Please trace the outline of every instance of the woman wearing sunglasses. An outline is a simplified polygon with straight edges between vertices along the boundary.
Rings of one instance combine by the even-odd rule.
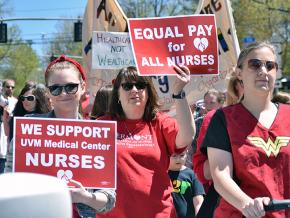
[[[8,139],[10,143],[8,147],[7,156],[7,160],[5,166],[5,172],[12,172],[13,162],[13,151],[14,153],[13,141],[12,139],[14,135],[14,128],[13,117],[31,116],[33,114],[43,114],[51,111],[51,106],[46,87],[42,84],[36,84],[32,81],[28,81],[25,85],[23,89],[22,89],[18,98],[18,101],[15,107],[13,112],[13,116],[9,121],[8,130],[7,135],[8,133]]]
[[[290,142],[290,121],[289,117],[290,109],[289,105],[279,104],[275,104],[271,102],[275,82],[278,68],[274,47],[270,44],[266,42],[252,44],[241,52],[238,59],[236,71],[238,77],[243,83],[244,91],[244,95],[240,103],[220,109],[214,115],[209,125],[203,144],[207,146],[207,151],[211,173],[214,183],[215,188],[223,198],[219,206],[216,210],[215,217],[222,217],[241,218],[242,216],[249,217],[285,218],[290,216],[290,212],[285,210],[273,212],[265,212],[264,205],[269,204],[270,199],[290,199],[290,194],[289,190],[290,186]]]
[[[45,82],[48,89],[51,102],[53,106],[53,110],[49,113],[37,117],[55,118],[82,119],[82,118],[79,112],[79,106],[81,97],[85,91],[85,78],[84,71],[81,65],[75,60],[62,55],[48,65],[45,74]],[[115,201],[115,190],[103,190],[85,189],[80,182],[72,180],[69,181],[76,187],[70,189],[71,197],[74,204],[73,218],[82,217],[86,218],[91,217],[95,217],[97,213],[104,213],[114,207]]]
[[[116,207],[111,211],[104,215],[98,217],[115,218],[128,218],[132,217],[145,218],[170,218],[177,217],[175,211],[171,194],[172,189],[170,180],[167,173],[171,154],[176,153],[181,153],[192,141],[195,131],[193,119],[183,88],[190,81],[190,73],[188,68],[184,66],[180,67],[173,67],[177,73],[177,77],[173,89],[173,98],[175,98],[176,114],[176,119],[159,112],[158,107],[158,96],[150,77],[142,76],[138,76],[136,67],[129,67],[121,69],[115,80],[113,85],[112,98],[108,114],[98,119],[105,120],[113,120],[117,121],[117,133],[118,131],[117,143],[118,147],[117,152],[117,198]]]
[[[37,90],[41,89],[40,85],[36,85],[33,81],[28,81],[25,85],[21,91],[14,109],[11,115],[10,115],[8,111],[5,111],[5,120],[7,125],[5,125],[5,132],[8,137],[8,142],[10,142],[13,137],[13,117],[22,117],[28,114],[41,114],[49,112],[51,109],[49,101],[49,99],[44,92],[37,91],[37,94],[33,93]],[[10,119],[9,116],[13,116]]]

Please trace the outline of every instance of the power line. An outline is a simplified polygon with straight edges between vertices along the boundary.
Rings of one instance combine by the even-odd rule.
[[[10,46],[25,45],[29,44],[30,45],[39,45],[55,43],[54,39],[48,39],[44,41],[39,41],[27,39],[28,40],[18,41],[20,42],[16,41],[18,42],[9,41],[8,43],[4,44],[0,44],[0,46]],[[68,38],[64,38],[57,41],[57,43],[75,43],[72,38],[73,37],[66,37]]]
[[[48,8],[44,9],[40,9],[28,10],[17,10],[13,12],[22,12],[20,13],[25,12],[34,12],[38,11],[36,12],[43,11],[49,11],[64,10],[77,10],[75,9],[79,10],[83,8],[84,10],[84,7],[75,7],[71,8],[56,8],[46,9]]]
[[[1,23],[2,22],[13,21],[29,21],[46,20],[80,20],[84,19],[82,17],[74,18],[57,17],[48,18],[46,17],[17,17],[19,18],[15,17],[17,18],[0,18]]]

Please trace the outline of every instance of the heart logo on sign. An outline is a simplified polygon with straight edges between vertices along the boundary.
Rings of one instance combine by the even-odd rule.
[[[57,178],[61,179],[62,180],[63,180],[68,183],[71,178],[72,180],[73,174],[71,170],[65,170],[67,171],[61,170],[60,169],[57,173]]]
[[[208,42],[207,38],[195,38],[193,43],[196,48],[202,52],[208,47]]]

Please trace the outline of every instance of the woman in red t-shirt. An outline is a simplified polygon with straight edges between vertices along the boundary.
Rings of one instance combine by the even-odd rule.
[[[188,67],[173,67],[177,73],[177,78],[172,88],[176,109],[176,119],[158,111],[158,96],[150,77],[144,76],[138,76],[136,67],[130,67],[124,68],[120,71],[115,80],[113,86],[112,97],[109,114],[100,118],[103,120],[117,120],[117,200],[115,208],[106,214],[98,216],[109,218],[132,218],[136,217],[141,218],[176,218],[176,214],[171,195],[172,187],[171,182],[167,173],[171,153],[181,153],[191,142],[195,132],[193,118],[187,101],[183,89],[190,79],[190,73]]]

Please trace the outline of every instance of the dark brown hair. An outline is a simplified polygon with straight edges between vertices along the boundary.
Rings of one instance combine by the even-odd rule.
[[[146,76],[138,76],[136,67],[130,66],[131,67],[127,67],[120,70],[113,84],[112,99],[109,110],[109,114],[116,118],[122,119],[126,119],[123,109],[119,100],[119,89],[123,80],[127,82],[144,82],[147,84],[148,98],[143,116],[143,120],[147,121],[151,121],[156,118],[156,115],[159,110],[158,95],[156,91],[152,81],[150,77]]]
[[[97,91],[94,101],[94,102],[91,113],[91,118],[94,119],[95,119],[106,114],[108,112],[112,94],[113,86],[111,85],[107,85],[102,87]]]
[[[35,96],[36,102],[35,108],[33,112],[34,113],[38,114],[47,113],[52,109],[51,107],[47,93],[47,90],[44,85],[40,84],[36,84],[36,83],[32,81],[29,81],[25,83],[25,85],[21,91],[19,95],[19,97],[31,90],[32,90],[32,94]],[[29,112],[25,110],[22,101],[18,101],[14,109],[13,114],[15,116],[23,116]]]

